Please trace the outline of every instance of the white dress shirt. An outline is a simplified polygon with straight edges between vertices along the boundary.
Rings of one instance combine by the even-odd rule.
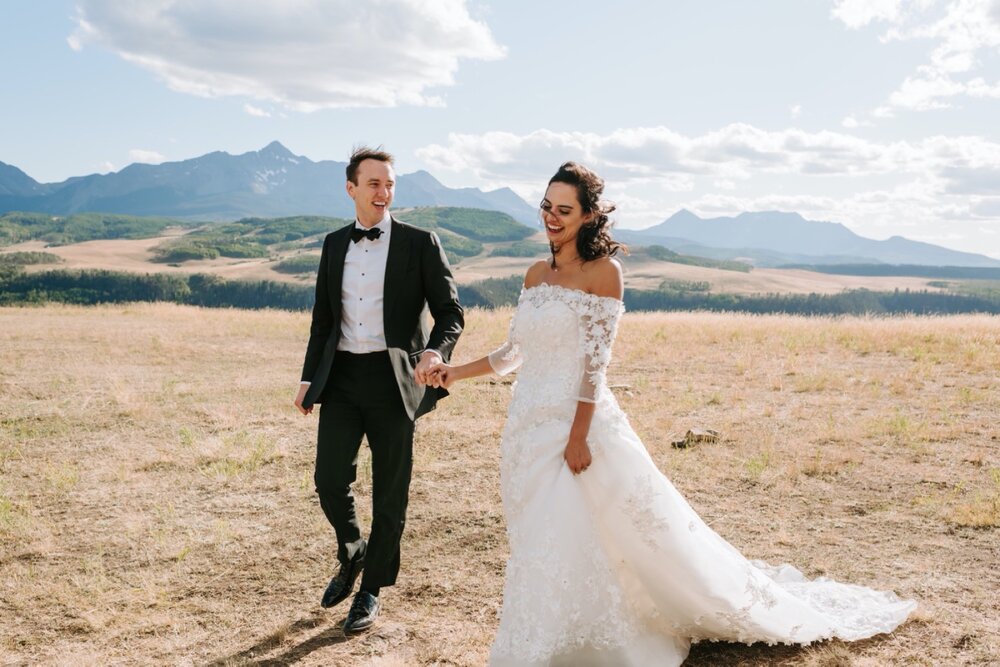
[[[341,293],[341,334],[336,350],[360,354],[387,350],[384,329],[383,311],[384,299],[384,283],[391,230],[391,218],[388,213],[376,226],[384,233],[376,240],[362,239],[356,243],[349,241],[344,263]],[[442,357],[439,351],[428,348],[427,351]],[[356,219],[355,226],[359,229],[366,230]],[[301,385],[310,385],[309,381],[303,380]]]
[[[341,333],[337,350],[360,354],[386,350],[383,314],[385,272],[391,231],[391,217],[387,214],[375,227],[382,231],[382,235],[375,241],[364,238],[357,242],[349,241],[344,263],[341,294],[342,313],[341,322]],[[356,229],[367,229],[356,221]]]

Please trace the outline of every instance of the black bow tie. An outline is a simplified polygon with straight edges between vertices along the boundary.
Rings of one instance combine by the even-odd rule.
[[[351,232],[351,238],[354,243],[358,243],[362,238],[366,238],[372,241],[377,240],[383,233],[381,229],[374,227],[366,230],[356,227],[354,227]]]

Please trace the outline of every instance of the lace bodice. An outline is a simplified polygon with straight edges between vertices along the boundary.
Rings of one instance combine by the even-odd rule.
[[[511,320],[507,342],[489,355],[490,364],[498,374],[503,375],[521,367],[521,381],[532,385],[533,391],[544,390],[546,402],[570,399],[577,401],[596,402],[607,394],[605,373],[611,358],[611,349],[624,308],[621,300],[591,294],[575,289],[543,283],[522,290],[515,315]]]

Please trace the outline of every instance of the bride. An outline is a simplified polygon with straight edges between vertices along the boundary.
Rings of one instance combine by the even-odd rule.
[[[882,592],[821,578],[809,581],[791,565],[773,566],[747,559],[703,522],[666,477],[659,472],[608,388],[604,378],[622,309],[622,269],[612,257],[622,246],[609,235],[607,214],[615,208],[601,201],[603,180],[584,166],[568,161],[549,181],[540,212],[553,253],[551,261],[541,261],[529,268],[505,344],[487,356],[464,365],[437,365],[433,382],[446,388],[459,380],[494,372],[503,375],[520,368],[501,441],[501,490],[510,546],[499,630],[491,650],[491,665],[681,665],[692,642],[707,640],[804,644],[829,638],[855,640],[894,630],[916,607],[916,603]]]

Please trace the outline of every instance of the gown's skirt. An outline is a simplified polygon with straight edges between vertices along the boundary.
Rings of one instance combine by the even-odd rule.
[[[879,591],[822,578],[808,580],[790,564],[774,568],[760,561],[749,561],[705,523],[659,471],[611,396],[598,403],[588,439],[594,458],[589,470],[575,477],[562,459],[576,405],[574,400],[546,406],[534,420],[527,414],[507,425],[502,444],[501,484],[511,552],[508,562],[500,627],[490,655],[492,665],[680,665],[686,657],[691,641],[712,640],[803,644],[833,637],[852,641],[893,630],[915,609],[916,603]]]

